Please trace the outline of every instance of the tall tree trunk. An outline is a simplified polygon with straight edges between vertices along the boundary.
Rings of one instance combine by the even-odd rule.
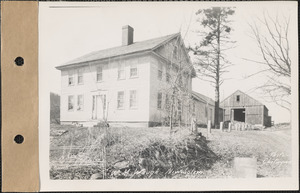
[[[218,24],[217,31],[218,29],[217,42],[217,60],[216,73],[216,77],[215,94],[215,115],[214,124],[216,128],[219,124],[219,103],[220,87],[219,83],[220,85],[220,16],[219,14],[218,20]]]

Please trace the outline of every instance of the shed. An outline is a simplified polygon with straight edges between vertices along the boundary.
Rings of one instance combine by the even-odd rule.
[[[263,104],[250,96],[239,90],[237,90],[232,94],[225,99],[220,103],[220,107],[224,109],[224,121],[238,121],[247,123],[255,125],[270,126],[271,126],[271,116],[268,115],[268,108]]]
[[[212,99],[204,95],[194,91],[192,92],[192,96],[194,103],[194,110],[198,125],[206,125],[209,119],[211,122],[212,126],[216,126],[214,125],[215,117],[215,101]],[[222,121],[223,119],[223,109],[219,108],[219,120]]]

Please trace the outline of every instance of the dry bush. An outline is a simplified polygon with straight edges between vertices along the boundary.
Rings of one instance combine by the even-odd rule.
[[[192,135],[188,129],[184,128],[174,128],[175,132],[170,135],[170,129],[165,127],[149,128],[130,128],[126,127],[112,128],[102,127],[80,128],[68,126],[68,131],[55,139],[51,145],[51,166],[52,168],[50,173],[51,179],[89,179],[93,173],[100,173],[103,178],[160,178],[171,177],[172,174],[166,174],[169,169],[175,170],[188,169],[207,169],[213,164],[216,159],[215,154],[207,147],[207,143],[204,137]],[[58,147],[69,147],[62,150]],[[82,147],[79,149],[75,148]]]

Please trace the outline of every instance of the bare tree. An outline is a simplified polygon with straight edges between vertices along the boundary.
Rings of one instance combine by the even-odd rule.
[[[215,88],[215,126],[219,125],[219,119],[220,87],[224,81],[223,74],[227,72],[227,68],[232,65],[231,62],[226,59],[225,51],[229,49],[233,48],[235,42],[231,40],[229,35],[232,30],[230,25],[231,21],[228,18],[236,12],[232,8],[228,7],[213,7],[208,9],[201,9],[195,14],[200,16],[197,21],[205,29],[197,31],[197,34],[203,37],[200,42],[193,47],[190,47],[190,50],[194,53],[196,61],[194,66],[198,68],[197,69],[198,77],[203,80],[211,83]]]
[[[258,17],[258,23],[254,22],[250,25],[252,37],[256,42],[263,61],[258,61],[247,59],[246,60],[255,62],[261,64],[264,68],[263,70],[256,73],[255,74],[268,72],[267,73],[268,80],[263,85],[256,87],[264,92],[263,93],[269,96],[271,100],[280,106],[290,111],[290,105],[291,86],[290,82],[291,76],[291,69],[290,46],[288,34],[289,30],[290,18],[284,16],[279,18],[278,13],[274,19],[266,13],[261,20]]]
[[[170,61],[167,65],[166,80],[166,84],[163,85],[160,90],[165,96],[165,100],[163,109],[166,115],[165,118],[165,122],[170,126],[171,132],[175,124],[181,126],[183,122],[183,116],[184,118],[184,122],[187,124],[191,118],[191,106],[192,102],[191,91],[191,79],[193,75],[193,67],[189,62],[186,57],[188,57],[187,50],[184,48],[182,48],[183,43],[181,38],[178,36],[170,52],[168,59]]]

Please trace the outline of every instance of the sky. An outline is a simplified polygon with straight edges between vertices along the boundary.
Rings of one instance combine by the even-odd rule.
[[[236,41],[236,47],[226,53],[228,59],[234,64],[225,76],[229,79],[221,86],[220,93],[220,99],[221,101],[237,90],[241,90],[266,105],[272,118],[276,123],[290,121],[290,115],[288,111],[265,99],[255,88],[263,83],[266,79],[265,75],[260,75],[249,78],[244,78],[247,76],[263,69],[263,66],[247,61],[242,58],[252,59],[261,61],[261,57],[255,42],[250,36],[249,22],[257,22],[256,18],[262,17],[264,12],[272,16],[280,13],[289,14],[291,18],[291,22],[289,34],[291,38],[297,40],[297,7],[295,3],[281,2],[208,2],[145,2],[141,3],[99,2],[82,2],[78,3],[62,2],[39,2],[39,62],[40,68],[47,72],[47,76],[39,76],[49,82],[48,86],[52,92],[60,94],[60,71],[55,69],[55,67],[88,53],[98,50],[104,49],[121,45],[122,26],[129,25],[134,28],[134,41],[140,41],[180,32],[186,45],[193,45],[201,40],[194,30],[201,28],[196,21],[197,17],[195,13],[198,9],[208,8],[212,6],[226,6],[235,7],[235,14],[231,17],[233,30],[231,34],[232,39]],[[214,99],[214,87],[207,83],[195,78],[193,81],[193,90],[201,93]],[[292,41],[291,50],[292,60],[292,64],[298,64],[297,51],[297,41]]]

